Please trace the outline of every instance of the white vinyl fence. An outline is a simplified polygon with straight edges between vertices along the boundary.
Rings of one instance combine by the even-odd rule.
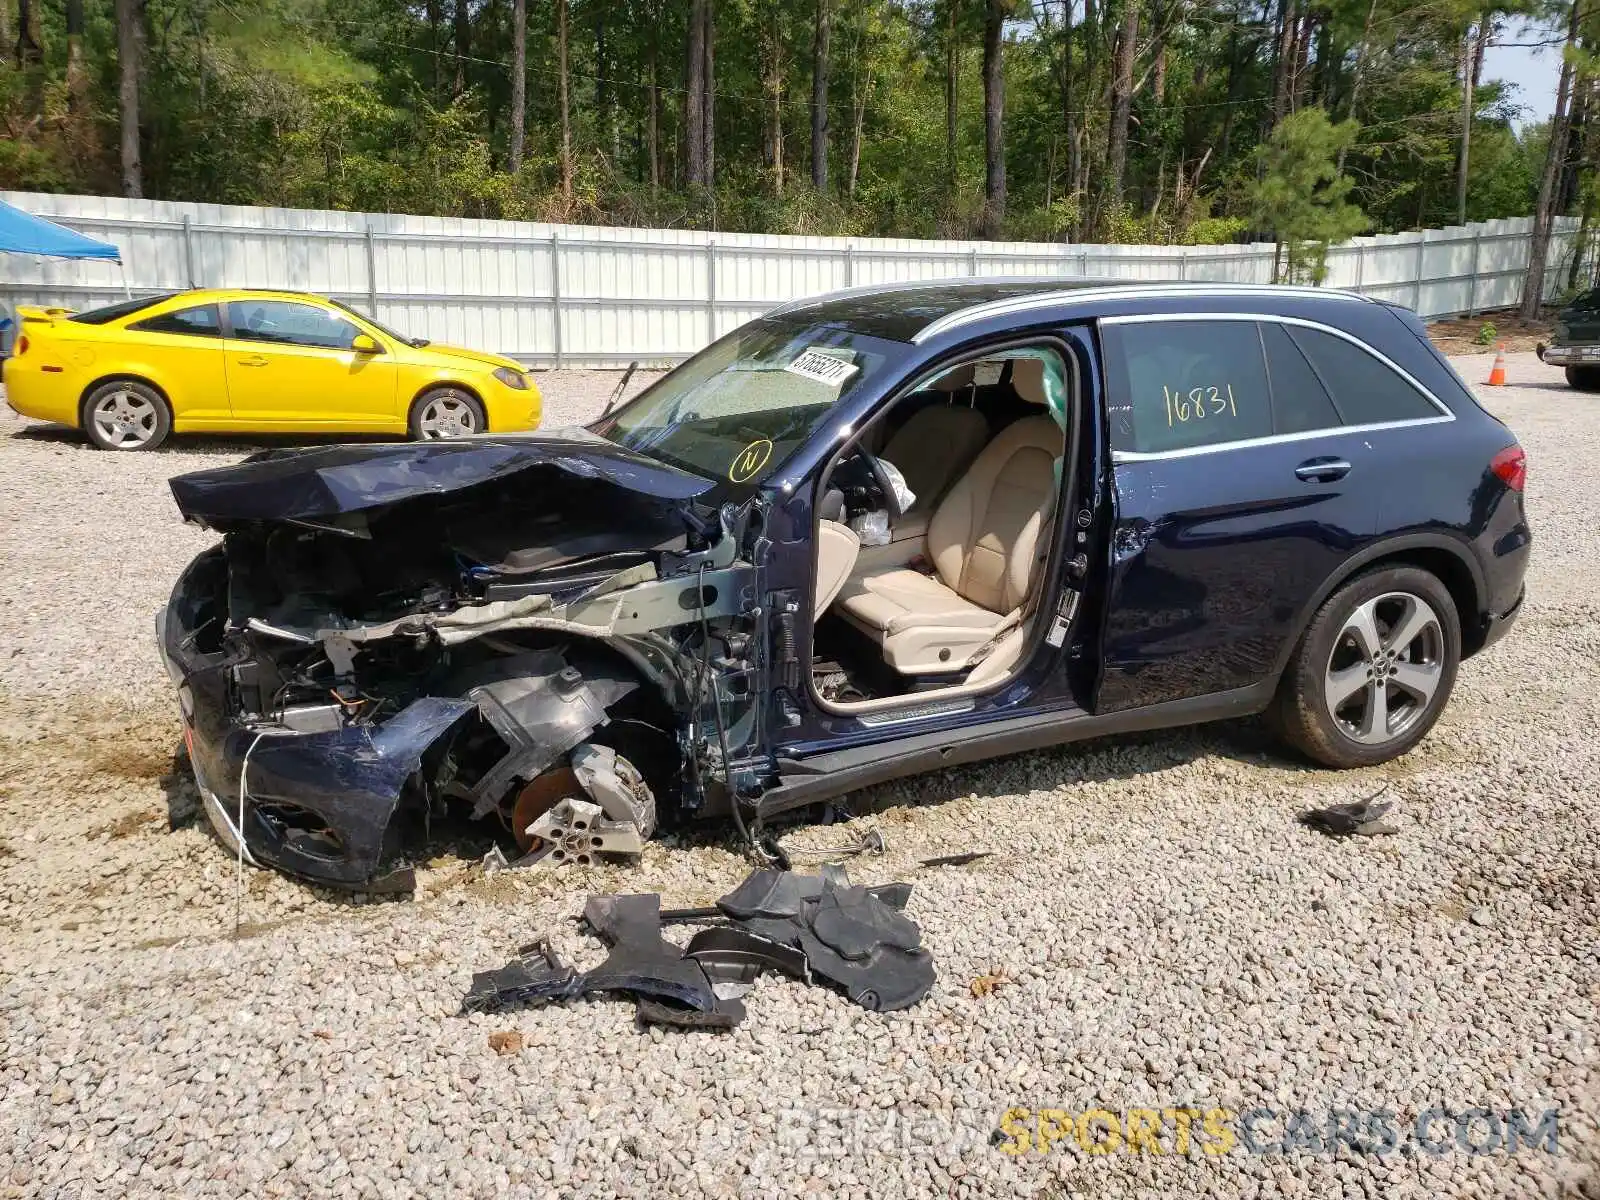
[[[800,237],[552,225],[536,223],[251,207],[0,191],[6,202],[120,246],[134,295],[198,286],[279,288],[310,291],[337,298],[406,334],[502,352],[535,366],[588,367],[676,362],[729,330],[783,301],[847,286],[957,276],[1009,275],[1270,282],[1274,249],[1270,244],[1183,247]],[[1353,240],[1331,251],[1327,284],[1406,304],[1427,318],[1474,313],[1518,304],[1531,240],[1529,217]],[[0,255],[0,301],[85,308],[121,298],[125,279],[116,265]],[[1562,220],[1550,251],[1545,296],[1562,292],[1576,240],[1576,221]]]

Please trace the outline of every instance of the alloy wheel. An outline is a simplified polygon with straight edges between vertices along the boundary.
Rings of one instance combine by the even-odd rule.
[[[477,414],[471,402],[464,397],[451,393],[437,395],[427,401],[421,411],[418,422],[418,427],[423,438],[429,440],[440,440],[465,436],[478,432]]]
[[[124,389],[118,389],[103,396],[93,405],[91,419],[104,444],[114,449],[137,449],[145,445],[156,435],[159,424],[158,413],[154,402],[138,393]]]
[[[1325,670],[1324,700],[1336,726],[1350,738],[1365,745],[1379,745],[1401,738],[1425,715],[1443,679],[1444,634],[1437,613],[1428,602],[1410,592],[1390,592],[1363,602],[1350,614],[1339,634]]]

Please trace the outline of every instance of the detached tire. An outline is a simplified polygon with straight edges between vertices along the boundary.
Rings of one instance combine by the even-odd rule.
[[[486,413],[482,405],[474,396],[462,389],[446,387],[433,389],[424,393],[413,402],[408,420],[409,436],[416,441],[450,439],[483,432],[487,429]]]
[[[1291,746],[1324,766],[1342,769],[1373,766],[1404,755],[1426,736],[1449,700],[1459,665],[1461,642],[1459,618],[1452,597],[1437,577],[1417,567],[1377,568],[1345,584],[1322,605],[1307,628],[1285,672],[1269,717],[1281,737]]]
[[[1568,384],[1574,389],[1589,392],[1600,391],[1600,368],[1585,366],[1566,366],[1565,371],[1565,377]]]
[[[113,380],[97,385],[84,399],[81,410],[81,426],[93,445],[102,450],[125,451],[152,450],[162,445],[171,433],[172,415],[165,398],[150,385],[134,380]]]

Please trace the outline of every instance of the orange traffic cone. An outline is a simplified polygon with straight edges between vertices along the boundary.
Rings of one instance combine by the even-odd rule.
[[[1487,383],[1490,386],[1505,386],[1507,382],[1506,375],[1506,366],[1504,344],[1497,346],[1497,351]]]

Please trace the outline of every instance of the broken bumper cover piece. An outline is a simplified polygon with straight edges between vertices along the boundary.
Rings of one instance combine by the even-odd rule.
[[[247,859],[308,880],[345,889],[379,892],[410,891],[415,883],[409,867],[386,873],[382,868],[399,843],[393,819],[406,788],[429,747],[476,707],[471,701],[430,697],[418,700],[382,725],[349,725],[336,730],[304,734],[280,728],[233,728],[212,741],[193,724],[188,735],[192,761],[210,822],[229,849],[237,852],[241,783],[244,789],[243,838]]]
[[[590,896],[584,910],[584,922],[613,947],[602,965],[576,979],[541,943],[538,958],[523,954],[498,970],[475,974],[462,1011],[482,1011],[514,1003],[543,1003],[580,994],[619,993],[635,997],[640,1022],[692,1028],[730,1028],[745,1016],[739,995],[766,969],[809,983],[816,979],[835,985],[857,1004],[874,1011],[890,1011],[915,1005],[932,987],[936,973],[917,926],[892,903],[907,898],[908,884],[876,890],[853,886],[840,868],[829,868],[821,877],[759,869],[717,904],[732,926],[701,929],[683,949],[662,937],[658,895]]]

